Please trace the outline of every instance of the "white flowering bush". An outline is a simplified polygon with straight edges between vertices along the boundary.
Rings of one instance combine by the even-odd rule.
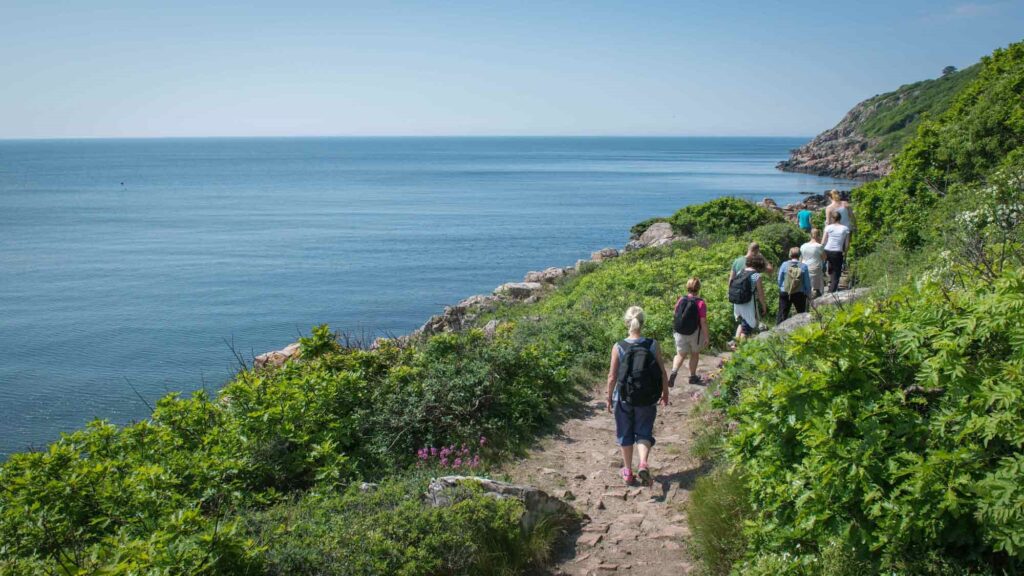
[[[957,278],[956,269],[963,267],[990,281],[999,276],[1008,265],[1024,263],[1024,172],[1024,157],[1018,154],[1009,156],[1000,169],[994,172],[985,185],[973,190],[968,190],[947,198],[948,209],[943,214],[940,230],[945,249],[938,260],[939,265],[932,274],[947,281]]]

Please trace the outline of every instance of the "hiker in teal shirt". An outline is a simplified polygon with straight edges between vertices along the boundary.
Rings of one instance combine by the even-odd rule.
[[[805,208],[801,210],[797,213],[798,220],[798,224],[801,230],[809,233],[812,227],[811,220],[813,213]]]

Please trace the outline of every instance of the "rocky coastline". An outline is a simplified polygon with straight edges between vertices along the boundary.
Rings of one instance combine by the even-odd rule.
[[[505,283],[497,287],[489,294],[472,295],[452,305],[445,307],[441,313],[430,317],[425,323],[408,335],[399,336],[394,339],[403,342],[420,337],[449,332],[458,332],[473,326],[481,316],[507,304],[536,302],[565,279],[575,275],[588,268],[618,257],[626,253],[645,248],[665,246],[688,239],[675,233],[668,222],[658,222],[653,224],[637,237],[632,238],[622,249],[608,247],[593,252],[588,259],[578,260],[575,265],[567,267],[550,267],[540,271],[529,271],[521,281]],[[757,204],[782,214],[790,221],[795,222],[801,209],[819,210],[829,202],[823,194],[812,194],[797,202],[781,207],[771,198],[766,198]],[[300,356],[300,345],[296,342],[281,349],[271,351],[255,356],[253,360],[253,368],[279,366]],[[484,326],[484,333],[493,336],[498,322],[493,321]],[[385,338],[377,338],[371,347],[379,346]]]
[[[899,91],[866,100],[857,104],[833,127],[819,134],[806,144],[793,150],[789,159],[779,162],[775,167],[781,171],[805,173],[828,177],[861,180],[871,180],[883,177],[891,171],[891,155],[878,155],[872,151],[879,140],[865,135],[863,129],[864,124],[881,110],[895,107],[908,98],[913,97],[913,93]]]

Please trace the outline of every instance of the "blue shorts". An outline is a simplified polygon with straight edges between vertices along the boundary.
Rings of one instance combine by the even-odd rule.
[[[657,410],[657,403],[649,406],[633,406],[622,401],[616,401],[614,412],[616,427],[617,445],[622,446],[631,446],[638,442],[653,446],[655,442],[653,431]]]

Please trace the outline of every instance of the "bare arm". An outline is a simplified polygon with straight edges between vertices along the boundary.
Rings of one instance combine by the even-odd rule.
[[[669,391],[669,385],[668,387],[669,377],[667,369],[661,353],[661,348],[659,345],[656,355],[657,361],[662,371],[662,390],[661,403],[666,406],[668,405]]]
[[[707,319],[706,316],[700,319],[701,334],[702,334],[701,342],[698,344],[700,348],[705,348],[709,344],[710,336]]]
[[[619,357],[616,349],[616,345],[613,345],[611,353],[610,366],[607,381],[607,387],[606,402],[608,412],[612,412],[612,401],[613,391],[619,367]]]
[[[756,283],[758,298],[760,302],[764,316],[767,316],[767,308],[766,299],[764,291],[763,281],[763,277],[759,277],[757,283]]]

